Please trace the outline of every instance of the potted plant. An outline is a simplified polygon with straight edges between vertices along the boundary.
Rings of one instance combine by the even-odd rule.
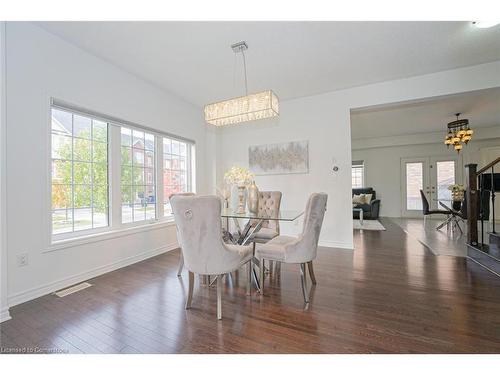
[[[453,184],[448,186],[448,190],[450,190],[452,195],[452,200],[455,201],[460,201],[460,202],[464,200],[464,195],[465,189],[463,185],[459,184]]]

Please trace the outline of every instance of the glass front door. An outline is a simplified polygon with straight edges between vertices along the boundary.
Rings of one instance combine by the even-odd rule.
[[[459,177],[458,159],[453,157],[427,157],[421,158],[402,159],[401,164],[402,208],[402,217],[418,217],[422,216],[423,205],[420,190],[423,191],[431,209],[442,209],[438,202],[441,201],[447,205],[451,205],[451,193],[448,187],[458,181],[461,181],[461,174]]]

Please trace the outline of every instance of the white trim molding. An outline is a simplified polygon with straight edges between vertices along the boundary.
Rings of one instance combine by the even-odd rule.
[[[7,264],[8,260],[6,218],[6,204],[7,200],[6,195],[6,159],[7,155],[6,150],[7,143],[6,138],[7,133],[6,126],[6,38],[6,24],[3,20],[0,24],[0,167],[0,257],[0,322],[10,319],[9,310],[7,301],[8,289]]]
[[[7,307],[3,308],[2,309],[0,312],[0,323],[4,322],[11,319],[10,313],[9,312],[9,308]]]
[[[172,220],[164,220],[162,221],[156,221],[137,226],[132,226],[100,233],[96,233],[81,237],[71,238],[55,242],[47,247],[43,252],[49,252],[69,248],[91,243],[108,240],[121,237],[129,236],[138,233],[161,229],[173,226],[175,226],[175,222]]]
[[[42,285],[35,288],[29,289],[9,296],[8,300],[10,307],[26,302],[68,287],[73,285],[96,277],[104,274],[127,266],[147,259],[178,248],[177,242],[162,246],[161,246],[121,260],[83,272],[79,274]]]

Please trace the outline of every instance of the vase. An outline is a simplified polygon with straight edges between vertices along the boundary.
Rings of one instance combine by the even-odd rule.
[[[256,186],[255,181],[252,181],[252,184],[247,188],[248,194],[248,198],[247,203],[249,212],[256,214],[258,213],[259,193],[258,187]]]
[[[246,187],[244,186],[238,186],[238,207],[236,213],[240,214],[244,214],[246,212],[245,208],[246,204]]]
[[[229,201],[229,208],[234,212],[238,211],[237,210],[238,204],[238,190],[237,185],[231,185],[229,189],[230,189],[230,197],[228,201]]]

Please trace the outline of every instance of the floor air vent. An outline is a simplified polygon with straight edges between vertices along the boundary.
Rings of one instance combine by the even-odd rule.
[[[66,296],[82,290],[92,286],[90,283],[84,282],[85,283],[78,284],[68,288],[55,292],[55,295],[59,297],[64,297]]]

